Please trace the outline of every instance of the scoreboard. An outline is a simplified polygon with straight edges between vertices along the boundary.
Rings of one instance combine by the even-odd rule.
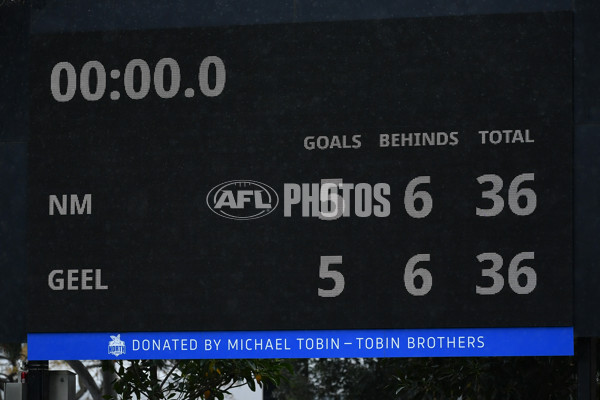
[[[29,148],[29,315],[30,350],[35,358],[36,344],[99,335],[103,348],[110,340],[114,357],[122,337],[132,333],[127,346],[142,352],[149,334],[172,335],[204,334],[244,346],[247,337],[285,344],[326,332],[327,339],[366,348],[368,335],[355,332],[376,332],[384,343],[412,330],[402,344],[426,350],[428,337],[462,337],[468,351],[488,350],[492,336],[504,332],[537,341],[539,332],[556,332],[572,340],[572,176],[573,150],[571,13],[549,13],[196,28],[188,29],[39,35],[33,38],[31,132]],[[520,354],[513,348],[490,355]],[[570,344],[555,353],[573,352]],[[376,354],[346,352],[339,356]],[[542,333],[552,343],[555,333]]]

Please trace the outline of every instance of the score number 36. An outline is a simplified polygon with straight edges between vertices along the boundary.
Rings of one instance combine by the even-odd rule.
[[[507,276],[510,289],[517,294],[530,294],[537,285],[537,274],[532,267],[520,264],[527,260],[534,260],[535,256],[534,252],[521,252],[514,256],[509,265]],[[414,296],[423,296],[430,292],[433,286],[433,278],[431,272],[423,267],[417,267],[417,263],[430,262],[430,254],[419,254],[409,258],[404,271],[404,286],[408,293]],[[524,216],[532,214],[537,206],[537,197],[532,188],[519,188],[523,182],[534,181],[535,177],[533,173],[525,173],[514,178],[510,184],[508,194],[508,206],[515,215]],[[481,271],[483,277],[491,279],[491,284],[484,286],[476,285],[475,290],[478,295],[493,295],[498,293],[505,287],[505,277],[499,272],[504,263],[503,258],[497,253],[488,252],[480,254],[475,258],[481,263],[491,260],[492,266]],[[319,277],[324,280],[333,280],[333,287],[328,289],[318,288],[318,297],[337,297],[343,292],[345,285],[345,278],[341,272],[330,267],[334,264],[342,264],[344,258],[340,255],[334,256],[322,256],[320,262]],[[498,194],[503,186],[503,178],[493,174],[481,175],[477,180],[479,184],[492,183],[492,189],[482,192],[482,198],[489,199],[493,202],[492,207],[485,209],[476,207],[476,215],[484,217],[490,217],[498,215],[504,210],[505,200]],[[410,199],[416,197],[414,193],[416,185],[430,182],[430,176],[416,178],[408,185],[405,196],[405,204],[408,214],[414,218],[422,218],[430,214],[434,204],[428,192],[420,191],[418,197],[423,200],[424,210],[416,211]],[[518,202],[521,198],[525,199],[524,206]]]

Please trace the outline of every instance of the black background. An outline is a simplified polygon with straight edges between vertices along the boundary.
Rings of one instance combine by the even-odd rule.
[[[537,326],[572,326],[572,71],[571,16],[568,12],[543,14],[433,18],[135,32],[46,35],[34,38],[32,126],[29,163],[30,263],[30,332],[82,331],[314,329]],[[325,178],[342,178],[346,183],[390,183],[391,217],[345,218],[335,221],[283,216],[282,205],[270,215],[255,221],[233,221],[218,217],[205,205],[206,194],[216,185],[232,179],[251,179],[266,183],[282,196],[284,183],[316,183]],[[144,58],[152,66],[159,58],[174,57],[182,68],[182,88],[193,86],[200,61],[210,54],[224,59],[228,75],[224,93],[215,98],[161,99],[152,92],[142,101],[127,100],[121,80],[108,79],[107,95],[98,102],[85,102],[79,94],[69,103],[55,103],[49,89],[51,68],[59,61],[69,61],[79,69],[88,60],[100,60],[107,70],[123,69],[131,58]],[[522,251],[534,251],[539,286],[530,295],[516,295],[507,288],[495,296],[476,296],[475,285],[487,285],[475,256],[494,251],[504,256],[504,275],[511,259]],[[524,172],[534,172],[538,207],[530,217],[517,217],[507,207],[497,218],[476,217],[475,207],[487,207],[475,178],[491,172],[504,178],[504,199],[511,179]],[[47,273],[56,268],[101,268],[109,291],[53,292],[47,286]],[[458,146],[378,148],[379,133],[454,131],[461,132]],[[404,290],[403,270],[410,256],[430,252],[433,289],[425,297],[413,297]],[[413,220],[403,209],[404,190],[411,178],[430,174],[433,212],[422,220]],[[342,254],[346,288],[338,298],[318,298],[320,256]],[[48,194],[93,193],[92,216],[48,216]],[[361,149],[309,151],[302,146],[305,135],[362,135]],[[481,145],[478,130],[529,128],[536,144]],[[119,101],[108,99],[111,89],[123,92]]]
[[[0,342],[21,342],[25,340],[26,280],[26,222],[27,140],[29,128],[28,64],[29,46],[29,9],[21,2],[0,2],[0,291],[2,298],[0,313]]]

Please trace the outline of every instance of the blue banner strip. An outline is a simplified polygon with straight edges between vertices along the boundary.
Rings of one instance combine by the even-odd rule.
[[[97,360],[134,359],[237,359],[260,358],[319,358],[384,357],[452,357],[507,356],[569,356],[574,354],[573,327],[563,328],[502,328],[367,330],[281,331],[217,332],[59,333],[37,333],[28,335],[28,356],[30,360],[78,360],[93,359]]]

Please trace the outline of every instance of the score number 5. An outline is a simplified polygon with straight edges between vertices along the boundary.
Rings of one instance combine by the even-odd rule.
[[[344,289],[345,285],[345,281],[344,277],[342,273],[336,270],[330,270],[329,267],[332,264],[342,264],[342,255],[338,256],[321,256],[319,275],[320,279],[332,279],[334,282],[334,286],[330,289],[326,289],[318,288],[318,297],[336,297],[340,295]]]

